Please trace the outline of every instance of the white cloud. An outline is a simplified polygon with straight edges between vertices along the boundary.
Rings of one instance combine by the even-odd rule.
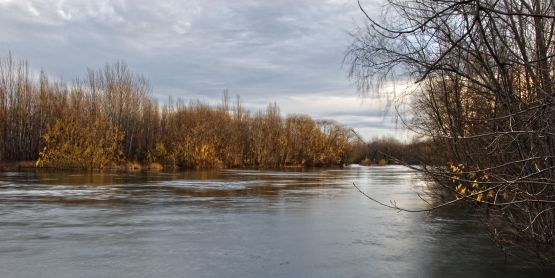
[[[182,35],[188,33],[191,28],[191,22],[186,21],[182,20],[178,20],[173,26],[173,29],[177,34]]]
[[[34,7],[32,3],[28,2],[27,5],[27,10],[30,11],[28,12],[34,16],[39,16],[40,14],[38,10]]]

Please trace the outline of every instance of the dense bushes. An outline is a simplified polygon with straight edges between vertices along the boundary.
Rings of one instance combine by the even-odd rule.
[[[380,165],[401,163],[414,165],[429,164],[441,164],[443,161],[433,152],[437,151],[438,146],[434,146],[431,141],[423,140],[414,140],[408,143],[403,143],[392,137],[385,137],[381,138],[374,138],[367,142],[367,143],[355,145],[352,160],[357,163],[367,165]]]
[[[324,123],[316,121],[305,115],[290,115],[283,119],[280,115],[278,107],[274,104],[269,105],[265,111],[260,111],[252,116],[248,112],[242,111],[239,103],[235,106],[222,105],[215,108],[199,102],[194,102],[188,105],[179,104],[165,106],[163,115],[162,135],[159,142],[148,152],[148,161],[171,167],[184,168],[249,167],[322,166],[340,165],[345,163],[353,141],[359,139],[353,131],[335,123],[325,123],[333,127],[324,127]]]
[[[36,165],[40,167],[55,167],[70,168],[93,169],[101,169],[121,162],[123,158],[123,133],[114,125],[110,123],[105,119],[99,116],[91,122],[81,121],[74,115],[57,119],[55,124],[44,134],[44,147],[40,153]]]
[[[316,121],[305,115],[292,115],[282,118],[276,104],[271,104],[264,110],[252,114],[244,109],[239,98],[232,106],[226,92],[219,106],[212,106],[198,101],[187,104],[180,101],[160,105],[150,97],[150,87],[143,77],[133,74],[124,63],[118,62],[98,71],[89,71],[85,79],[77,79],[69,85],[61,82],[50,82],[45,73],[41,73],[37,81],[31,74],[27,62],[14,60],[11,56],[0,60],[0,161],[37,160],[36,166],[66,168],[104,168],[118,165],[126,161],[158,164],[172,168],[265,167],[306,166],[330,166],[344,163],[354,141],[359,140],[357,135],[350,129],[329,121]]]

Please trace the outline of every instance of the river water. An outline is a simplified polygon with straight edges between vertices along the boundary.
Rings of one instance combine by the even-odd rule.
[[[350,167],[343,169],[304,171],[268,171],[246,170],[196,171],[173,173],[139,173],[13,172],[0,173],[0,277],[549,277],[550,273],[535,266],[505,256],[488,239],[475,216],[459,210],[449,210],[430,213],[408,213],[391,210],[366,199],[352,186],[353,182],[370,195],[385,202],[394,201],[400,206],[408,208],[423,208],[427,205],[417,195],[425,185],[413,171],[400,166],[380,167]]]

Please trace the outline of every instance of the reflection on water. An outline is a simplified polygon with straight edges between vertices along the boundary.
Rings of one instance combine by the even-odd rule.
[[[353,182],[380,200],[395,200],[399,206],[417,209],[426,205],[414,194],[424,186],[415,173],[403,167],[355,167],[343,169],[306,171],[267,171],[245,170],[195,171],[171,173],[120,173],[38,172],[0,173],[0,266],[3,277],[271,277],[379,277],[383,276],[398,277],[507,277],[550,276],[547,272],[511,259],[506,264],[503,254],[490,243],[477,224],[476,217],[457,211],[446,211],[429,214],[400,213],[380,206],[365,199],[352,186]]]

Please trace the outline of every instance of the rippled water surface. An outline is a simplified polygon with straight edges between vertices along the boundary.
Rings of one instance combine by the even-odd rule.
[[[412,171],[400,166],[383,167],[351,167],[343,169],[296,172],[243,170],[197,171],[174,173],[138,173],[134,174],[57,172],[22,172],[0,173],[0,277],[447,277],[549,277],[545,270],[505,257],[487,238],[474,216],[455,210],[431,213],[411,213],[397,212],[369,201],[354,189],[353,182],[374,197],[383,201],[395,200],[400,207],[421,208],[427,206],[416,194],[424,185]]]

